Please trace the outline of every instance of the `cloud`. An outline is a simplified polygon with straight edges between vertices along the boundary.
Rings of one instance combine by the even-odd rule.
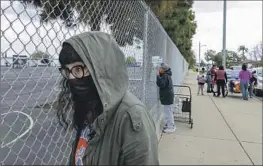
[[[207,13],[207,14],[215,12],[222,12],[223,10],[223,1],[221,0],[219,1],[195,1],[193,7],[194,11],[196,11],[198,13]],[[261,2],[251,3],[251,1],[227,1],[227,7],[228,11],[230,9],[236,8],[240,9],[245,8],[250,8],[250,9],[255,7],[256,9],[260,3]]]
[[[262,41],[262,1],[227,1],[227,30],[226,45],[227,49],[236,51],[239,45],[245,45],[250,48]],[[201,59],[205,58],[203,54],[207,49],[213,49],[219,52],[222,48],[223,28],[223,1],[195,1],[194,8],[196,15],[197,27],[197,32],[193,40],[193,48],[197,56],[198,54],[198,43],[199,41],[203,44],[207,45],[207,47],[202,47],[201,52]]]

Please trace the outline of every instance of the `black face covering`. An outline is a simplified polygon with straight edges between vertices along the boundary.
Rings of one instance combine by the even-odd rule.
[[[91,76],[87,76],[79,79],[72,79],[68,80],[69,82],[70,87],[72,95],[72,98],[74,102],[74,122],[76,126],[74,126],[78,129],[82,129],[86,124],[92,124],[95,119],[103,112],[103,109],[100,98],[95,85]]]
[[[73,99],[73,101],[78,102],[87,102],[95,100],[100,100],[96,87],[91,76],[87,76],[82,78],[76,79],[69,79],[69,83]]]

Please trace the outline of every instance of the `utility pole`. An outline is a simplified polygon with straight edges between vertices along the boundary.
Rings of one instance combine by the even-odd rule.
[[[200,55],[201,53],[201,43],[199,41],[199,67],[201,67]]]
[[[201,47],[207,46],[205,45],[201,45],[201,42],[199,40],[199,67],[201,67],[201,57],[200,59],[201,53]]]
[[[222,60],[223,58],[223,64],[222,64],[225,68],[226,66],[226,18],[227,6],[226,2],[227,4],[227,0],[224,0],[223,3],[224,3],[223,14],[223,56]]]

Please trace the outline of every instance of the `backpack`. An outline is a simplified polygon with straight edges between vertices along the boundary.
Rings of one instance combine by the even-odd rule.
[[[205,75],[200,75],[198,79],[198,82],[201,83],[205,83],[206,81],[205,77],[203,76]]]

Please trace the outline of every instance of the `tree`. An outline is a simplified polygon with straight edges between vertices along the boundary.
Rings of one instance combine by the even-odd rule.
[[[201,60],[200,65],[201,67],[205,67],[206,65],[207,64],[203,61],[205,60]]]
[[[129,55],[126,59],[126,64],[135,64],[136,63],[136,59],[134,57],[130,56]]]
[[[205,55],[205,59],[207,62],[212,61],[213,63],[214,59],[215,55],[216,55],[216,51],[211,49],[210,49],[206,51],[204,55]]]
[[[247,56],[246,58],[245,53],[249,52],[248,51],[248,49],[245,45],[241,45],[240,47],[239,45],[238,52],[241,52],[242,57],[242,61],[243,61],[247,60]]]
[[[29,5],[33,4],[35,7],[40,9],[40,15],[41,22],[46,23],[52,20],[62,20],[65,27],[70,28],[77,26],[82,23],[89,25],[92,31],[100,31],[100,27],[102,20],[105,20],[107,24],[111,25],[110,27],[112,34],[115,38],[117,42],[120,46],[125,46],[128,42],[128,44],[132,45],[135,37],[142,39],[142,35],[144,23],[144,15],[146,11],[143,6],[139,2],[129,1],[120,1],[98,0],[21,0],[23,4]],[[132,7],[128,7],[132,5]]]
[[[69,28],[77,26],[81,23],[87,24],[91,27],[91,31],[99,31],[101,22],[104,19],[108,25],[109,25],[113,35],[120,46],[124,46],[127,44],[132,45],[135,37],[142,40],[143,36],[144,20],[144,15],[146,11],[144,7],[140,2],[132,1],[85,0],[20,0],[27,5],[33,4],[37,8],[39,8],[41,21],[45,23],[50,21],[59,19],[63,21],[64,25]],[[151,8],[172,40],[176,45],[181,53],[189,63],[193,61],[194,57],[192,49],[192,38],[196,30],[195,14],[192,10],[193,0],[168,1],[162,0],[155,1],[147,0],[145,1]]]
[[[196,58],[193,51],[191,50],[190,56],[192,56],[187,59],[186,60],[191,68],[192,67],[196,64]]]
[[[251,59],[255,59],[256,61],[261,60],[262,60],[263,54],[263,43],[262,42],[259,44],[255,45],[249,53],[249,54],[251,58]]]
[[[218,66],[222,65],[223,60],[222,55],[223,55],[222,52],[220,52],[216,53],[216,54],[213,61],[214,61],[214,63]]]
[[[195,19],[195,14],[192,10],[193,0],[183,0],[178,1],[151,1],[150,5],[153,11],[163,26],[167,33],[171,39],[175,44],[181,53],[190,65],[194,65],[195,61],[194,62],[195,57],[193,52],[192,49],[192,40],[193,36],[196,32],[197,25]]]
[[[256,61],[258,61],[257,48],[258,47],[254,46],[249,53],[250,58],[251,60],[254,59]]]
[[[23,4],[29,5],[33,4],[35,7],[40,9],[40,15],[41,22],[46,23],[52,20],[62,20],[64,24],[67,28],[71,28],[77,26],[81,23],[88,24],[92,31],[100,31],[100,26],[102,21],[105,20],[108,25],[109,25],[113,35],[120,46],[124,46],[127,44],[132,45],[134,41],[134,37],[141,39],[143,38],[144,15],[146,11],[141,3],[133,1],[97,0],[21,0]],[[159,0],[158,2],[154,2],[147,0],[146,3],[160,15],[164,15],[164,14],[172,9],[165,0]]]
[[[227,49],[226,60],[226,67],[228,67],[228,68],[232,66],[240,64],[241,60],[241,57],[236,53],[238,52],[232,51],[228,51]]]
[[[51,55],[49,55],[49,54],[42,51],[35,51],[34,53],[30,55],[30,58],[33,60],[40,60],[41,63],[44,64],[50,65],[51,60],[49,59],[51,59]]]
[[[223,51],[215,53],[217,52],[214,50],[213,50],[210,49],[205,52],[205,60],[207,61],[211,61],[218,66],[221,65],[222,65],[222,59],[223,53],[221,52]],[[241,57],[236,53],[238,52],[226,50],[226,67],[228,67],[239,64],[241,61]]]
[[[156,16],[159,20],[163,20],[168,16],[166,15],[170,13],[174,10],[173,6],[177,4],[179,2],[175,1],[171,1],[161,0],[156,1],[150,0],[146,0],[146,2],[151,8],[151,9]]]

